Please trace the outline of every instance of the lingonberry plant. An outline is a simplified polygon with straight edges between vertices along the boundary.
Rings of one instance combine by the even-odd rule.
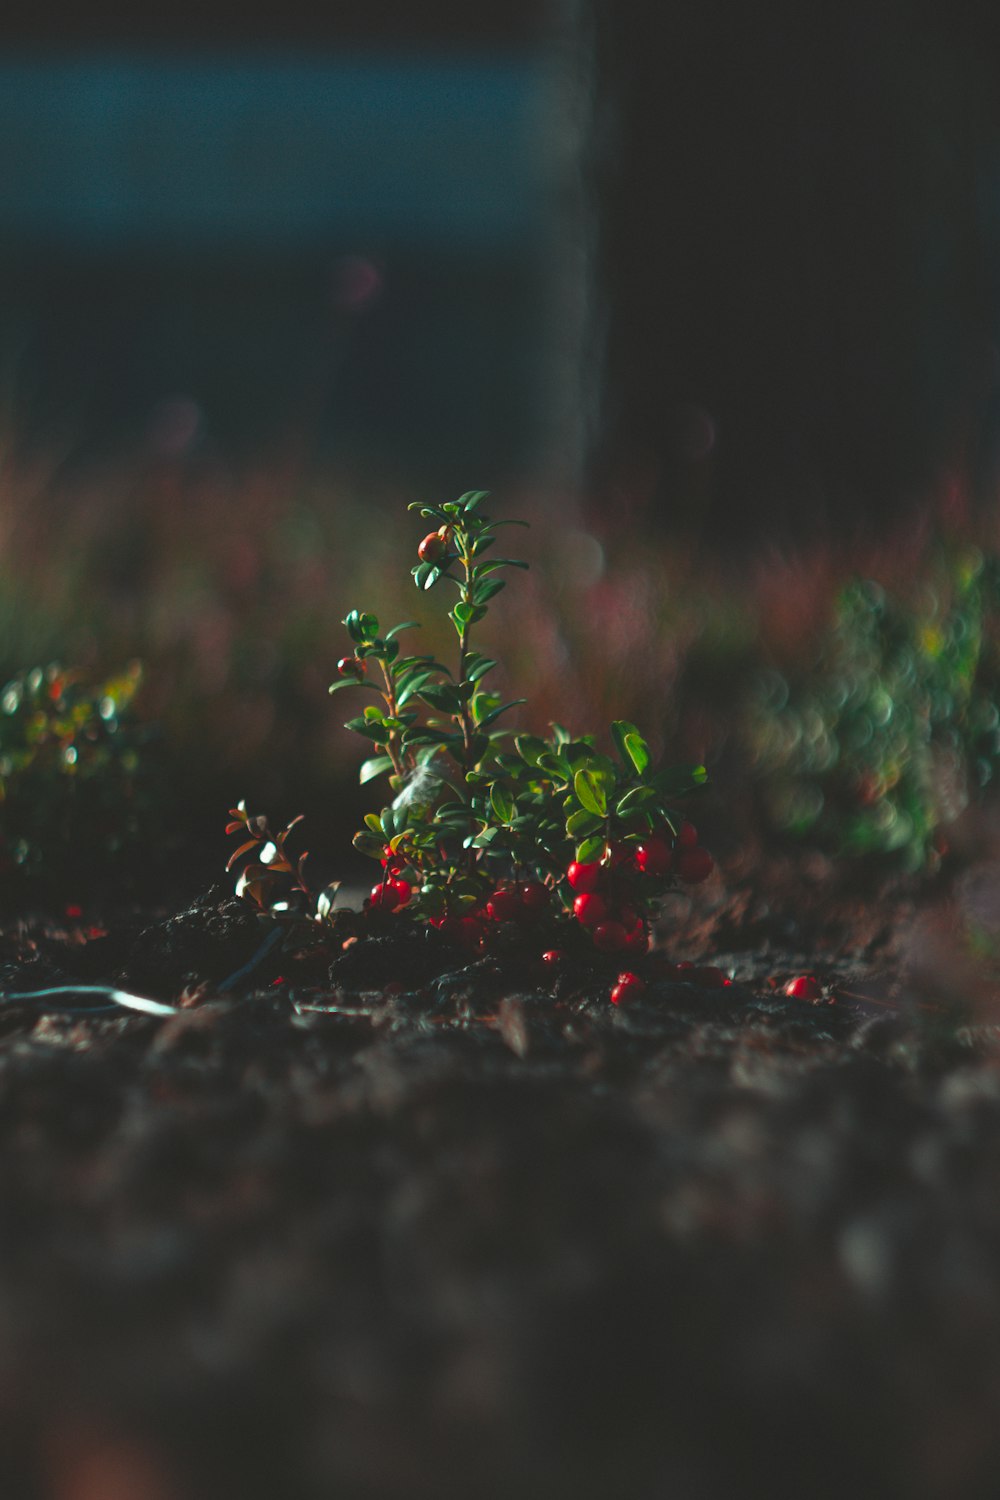
[[[493,519],[482,510],[488,492],[471,490],[454,503],[410,506],[435,527],[419,542],[413,576],[418,590],[451,589],[448,616],[458,642],[454,666],[402,648],[400,637],[418,626],[411,620],[383,631],[375,614],[352,610],[344,622],[353,649],[341,659],[331,693],[350,688],[375,697],[346,725],[368,743],[370,753],[360,768],[361,784],[386,779],[391,798],[354,837],[355,846],[381,866],[365,908],[381,915],[399,911],[434,925],[461,947],[476,952],[503,928],[548,929],[561,920],[601,952],[636,956],[648,948],[650,919],[659,900],[678,882],[698,883],[709,875],[713,861],[675,803],[707,782],[705,768],[687,765],[654,769],[646,740],[632,723],[617,720],[611,727],[614,755],[598,750],[593,734],[576,735],[556,724],[548,737],[515,733],[498,722],[523,698],[505,702],[485,684],[499,663],[473,645],[474,633],[505,584],[504,572],[528,566],[523,560],[493,554],[501,527],[526,523]],[[229,830],[250,835],[231,860],[256,847],[259,860],[240,877],[243,891],[265,906],[269,879],[276,871],[297,876],[297,890],[305,889],[302,871],[284,852],[284,841],[240,804]]]

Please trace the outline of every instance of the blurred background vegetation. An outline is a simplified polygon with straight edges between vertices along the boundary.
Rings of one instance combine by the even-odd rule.
[[[710,4],[690,10],[591,0],[377,7],[290,5],[262,20],[221,0],[183,0],[162,17],[120,13],[106,0],[74,21],[40,9],[0,23],[0,117],[6,157],[0,204],[0,678],[58,661],[97,684],[141,660],[144,678],[132,711],[157,730],[171,827],[211,842],[239,795],[280,819],[306,810],[313,844],[342,839],[366,801],[353,785],[355,752],[325,691],[344,648],[341,618],[354,606],[402,619],[434,610],[414,595],[408,571],[419,534],[404,503],[488,485],[504,513],[525,517],[531,571],[500,600],[492,643],[531,728],[556,717],[581,730],[631,716],[670,754],[709,760],[723,781],[715,840],[806,835],[831,849],[933,863],[942,826],[991,778],[997,680],[995,583],[1000,293],[1000,117],[992,77],[999,65],[985,6],[912,4]]]

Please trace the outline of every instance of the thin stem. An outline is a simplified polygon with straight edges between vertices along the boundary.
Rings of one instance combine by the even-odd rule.
[[[413,769],[415,763],[411,752],[407,761],[400,755],[397,742],[398,732],[392,731],[384,747],[386,753],[392,762],[394,773],[401,778]],[[389,717],[396,718],[398,712],[393,681],[387,663],[381,659],[380,664],[385,684],[385,691],[383,695]]]
[[[466,665],[469,649],[470,623],[463,623],[459,637],[458,688],[461,695],[460,718],[463,740],[463,767],[466,777],[474,768],[472,748],[475,731],[470,708],[470,700],[466,693]],[[465,573],[465,579],[460,589],[461,602],[472,604],[472,560],[468,550],[467,539],[463,533],[461,539],[462,546],[461,558]],[[472,801],[466,790],[469,812],[469,836],[475,836],[475,818],[472,808]],[[467,862],[469,873],[474,873],[476,862],[476,851],[470,844]]]

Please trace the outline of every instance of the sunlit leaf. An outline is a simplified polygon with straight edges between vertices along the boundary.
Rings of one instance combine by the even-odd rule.
[[[393,763],[390,757],[386,755],[382,755],[370,758],[363,762],[359,772],[359,784],[363,785],[378,776],[392,769]]]
[[[605,790],[602,779],[590,769],[582,769],[577,771],[573,779],[574,790],[581,805],[591,813],[603,818],[607,812],[607,803]]]
[[[625,749],[639,775],[643,774],[649,765],[651,757],[647,743],[639,733],[630,733],[625,736]]]
[[[490,799],[492,807],[498,821],[503,824],[509,824],[515,815],[515,802],[509,791],[500,782],[494,782],[490,790]]]
[[[579,808],[566,819],[566,832],[569,837],[575,838],[596,832],[602,825],[603,819],[598,815],[584,808]]]

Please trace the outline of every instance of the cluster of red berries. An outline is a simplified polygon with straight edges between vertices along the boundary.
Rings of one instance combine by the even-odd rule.
[[[668,830],[653,832],[638,846],[620,844],[613,846],[606,862],[583,863],[575,861],[568,866],[567,881],[574,891],[573,912],[578,922],[590,931],[596,947],[602,951],[642,954],[649,950],[648,922],[629,901],[636,875],[661,880],[673,874],[688,883],[697,883],[708,877],[714,863],[709,852],[697,843],[697,830],[689,823],[683,823],[675,836]]]
[[[529,923],[543,915],[551,904],[551,891],[541,881],[524,881],[513,885],[496,887],[484,901],[460,914],[450,913],[429,917],[430,924],[439,930],[445,938],[469,950],[476,951],[484,946],[491,928],[508,923]],[[407,867],[404,859],[387,851],[382,863],[385,872],[382,881],[371,889],[368,905],[370,909],[389,913],[407,904],[412,896],[412,885],[400,872]]]
[[[381,862],[385,873],[382,880],[371,889],[369,903],[372,909],[387,912],[393,911],[409,902],[412,892],[412,886],[400,873],[406,866],[406,862],[401,856],[393,854],[388,848]]]
[[[445,938],[470,951],[478,951],[486,945],[491,930],[502,924],[528,924],[542,916],[549,907],[551,894],[547,886],[537,881],[526,881],[510,886],[503,886],[495,888],[485,902],[460,915],[452,914],[429,919]]]

